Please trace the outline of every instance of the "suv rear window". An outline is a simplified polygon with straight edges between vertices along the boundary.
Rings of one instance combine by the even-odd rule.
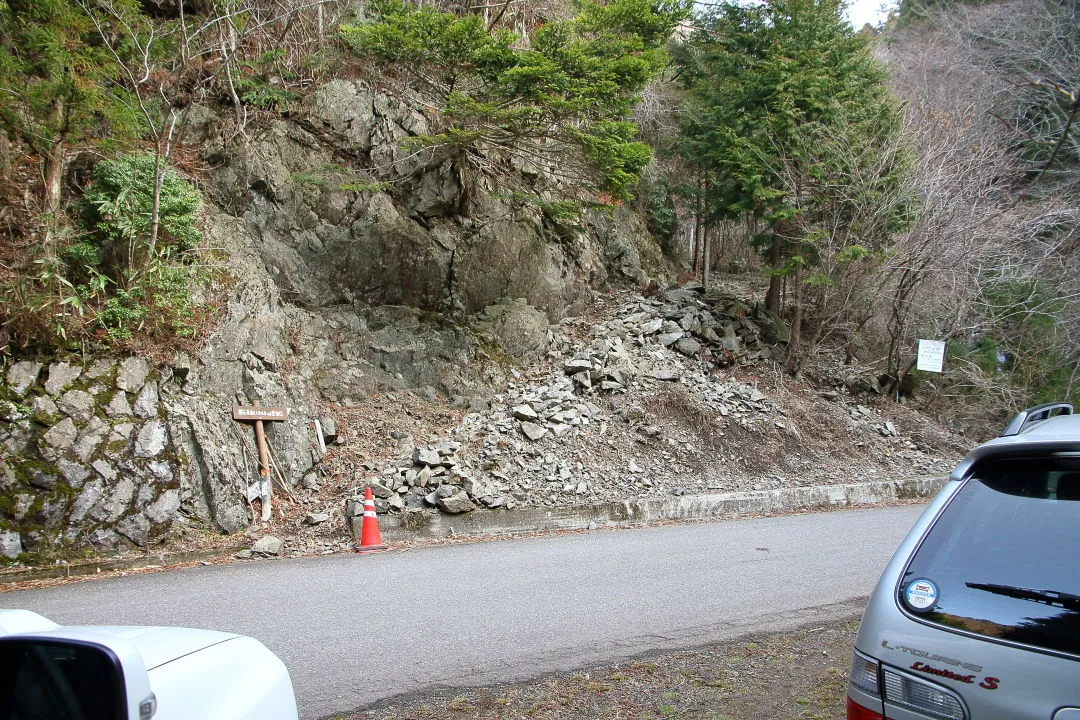
[[[908,564],[897,598],[901,605],[929,621],[992,638],[1021,643],[1041,649],[1080,656],[1080,565],[1075,558],[1080,545],[1080,457],[1042,457],[998,460],[976,469],[975,475],[964,484],[938,518]],[[936,603],[923,609],[904,604],[906,586],[916,580],[929,580],[937,587]]]

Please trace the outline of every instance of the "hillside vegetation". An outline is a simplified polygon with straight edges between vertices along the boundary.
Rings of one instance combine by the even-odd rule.
[[[1080,237],[1080,11],[1067,0],[1010,0],[994,3],[904,3],[880,32],[854,32],[833,0],[779,0],[751,8],[729,2],[701,8],[682,1],[412,3],[384,0],[366,5],[285,0],[45,0],[0,0],[0,308],[0,347],[6,359],[95,352],[164,354],[198,347],[224,312],[216,293],[229,284],[229,267],[202,238],[201,215],[219,200],[209,195],[209,155],[178,141],[195,108],[210,107],[220,120],[220,143],[241,147],[272,118],[303,118],[311,94],[331,77],[357,78],[422,110],[427,127],[399,141],[397,150],[445,168],[458,185],[454,221],[467,226],[479,195],[542,213],[554,244],[587,230],[583,213],[629,208],[641,215],[666,256],[707,285],[716,269],[745,268],[768,279],[764,305],[788,321],[792,338],[775,362],[794,377],[806,376],[818,356],[835,357],[891,398],[915,397],[929,411],[985,429],[1021,405],[1072,396],[1080,359],[1077,256]],[[390,193],[414,180],[416,165],[368,157],[308,174],[310,184],[335,183],[354,197]],[[947,372],[938,378],[913,370],[917,339],[948,342]]]

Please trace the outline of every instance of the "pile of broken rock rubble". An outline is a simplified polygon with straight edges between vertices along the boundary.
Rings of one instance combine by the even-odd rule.
[[[399,461],[363,464],[355,478],[356,490],[346,507],[346,519],[362,515],[362,489],[371,486],[379,512],[438,511],[455,514],[477,509],[593,503],[639,497],[737,489],[745,479],[744,462],[735,452],[723,453],[724,429],[732,424],[747,432],[798,440],[800,431],[786,412],[753,384],[720,375],[719,368],[769,359],[782,353],[790,334],[781,320],[766,310],[693,283],[664,293],[658,298],[635,297],[616,318],[594,326],[571,318],[550,333],[549,363],[494,397],[487,412],[468,414],[447,438],[432,437],[425,443],[403,434],[398,440]],[[902,438],[894,426],[860,407],[852,413],[847,430],[854,435],[872,432],[895,443],[895,452],[916,472],[929,474],[946,468],[915,444]],[[659,420],[651,405],[665,390],[668,397],[683,393],[702,425],[696,428]],[[789,466],[786,473],[761,474],[754,489],[820,482],[812,477],[810,458],[802,458],[805,474]],[[717,435],[711,448],[702,448],[703,433]]]

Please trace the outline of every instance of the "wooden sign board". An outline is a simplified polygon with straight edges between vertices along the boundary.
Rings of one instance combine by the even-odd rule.
[[[239,421],[285,421],[289,416],[290,408],[260,407],[233,406],[233,419]]]

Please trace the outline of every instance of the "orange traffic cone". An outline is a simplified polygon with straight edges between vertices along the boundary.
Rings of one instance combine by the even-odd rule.
[[[378,526],[378,522],[371,487],[365,489],[364,509],[360,544],[354,549],[358,553],[362,553],[386,550],[388,546],[383,544]]]

